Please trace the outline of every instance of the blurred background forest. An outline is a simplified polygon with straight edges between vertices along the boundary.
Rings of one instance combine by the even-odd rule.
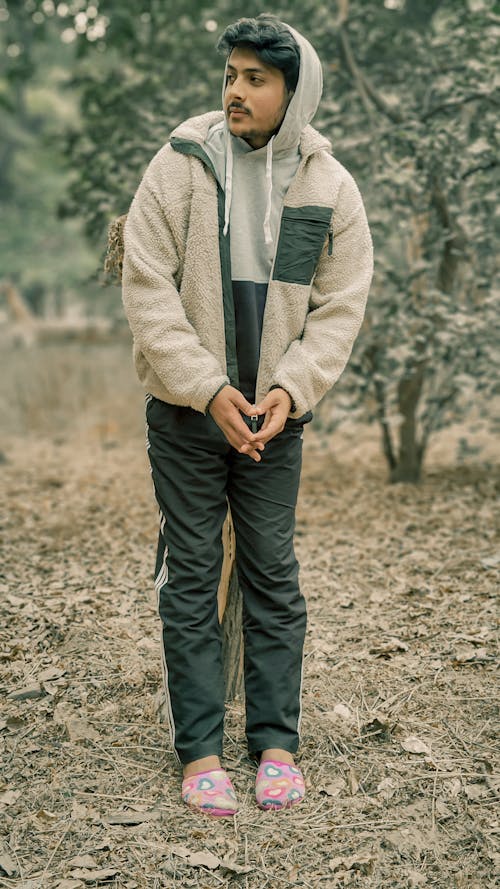
[[[375,246],[376,267],[367,316],[346,374],[316,412],[316,427],[329,434],[347,420],[376,424],[390,480],[418,480],[429,442],[438,430],[469,418],[473,429],[491,428],[498,364],[499,303],[494,235],[497,210],[499,74],[497,56],[500,16],[495,0],[395,0],[292,0],[286,3],[173,0],[103,0],[56,3],[51,0],[0,0],[0,197],[2,209],[0,236],[0,334],[3,346],[13,353],[1,393],[4,401],[14,392],[29,424],[42,423],[47,397],[62,415],[74,393],[75,361],[54,354],[55,344],[84,342],[79,380],[95,376],[95,386],[102,389],[107,371],[115,380],[129,337],[117,284],[103,274],[108,224],[126,210],[148,162],[180,120],[219,106],[223,61],[213,49],[220,32],[234,18],[270,10],[303,32],[316,47],[324,67],[324,98],[313,124],[330,138],[335,156],[353,173],[364,197]],[[27,349],[43,392],[26,389],[17,371],[26,365]],[[109,345],[101,367],[98,371],[96,345]],[[470,448],[467,437],[460,437],[461,456]],[[70,376],[73,394],[62,391]]]

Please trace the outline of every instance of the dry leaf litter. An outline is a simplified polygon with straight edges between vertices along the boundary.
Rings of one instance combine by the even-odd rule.
[[[3,703],[0,724],[2,771],[0,782],[0,887],[79,889],[86,887],[241,887],[247,889],[298,887],[428,887],[483,889],[497,885],[500,829],[497,731],[495,603],[500,573],[497,501],[500,468],[492,457],[456,462],[453,449],[465,430],[444,431],[430,454],[422,485],[388,485],[374,427],[342,427],[327,442],[314,427],[306,430],[296,543],[309,618],[305,658],[301,763],[309,793],[302,807],[278,815],[257,810],[253,795],[255,768],[245,754],[242,700],[228,703],[224,762],[240,796],[241,812],[233,821],[214,821],[188,811],[179,799],[180,777],[160,715],[162,702],[158,623],[152,593],[157,517],[144,443],[142,396],[133,378],[128,349],[82,351],[68,347],[31,356],[36,372],[23,377],[24,353],[11,362],[18,379],[17,420],[5,433],[0,470],[7,509],[3,520],[0,630]]]

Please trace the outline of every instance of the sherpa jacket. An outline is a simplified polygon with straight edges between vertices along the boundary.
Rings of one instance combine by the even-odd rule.
[[[224,236],[224,194],[203,144],[211,127],[223,118],[223,112],[210,112],[185,122],[151,160],[132,202],[124,228],[123,303],[134,338],[134,358],[138,376],[147,391],[163,401],[191,407],[205,414],[214,394],[227,383],[239,388],[228,235]],[[267,295],[256,384],[257,404],[274,384],[287,390],[296,405],[290,416],[296,419],[311,410],[342,374],[361,325],[373,271],[372,242],[361,195],[351,174],[332,156],[330,143],[308,124],[300,137],[300,164],[285,196]]]

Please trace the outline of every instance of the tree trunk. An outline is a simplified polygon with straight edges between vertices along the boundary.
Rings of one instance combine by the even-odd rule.
[[[237,696],[243,694],[243,646],[242,623],[242,600],[235,562],[235,549],[234,530],[229,509],[223,529],[224,558],[218,592],[219,621],[222,625],[223,647],[223,660],[226,695],[226,700],[232,700]]]
[[[398,397],[399,411],[403,418],[399,432],[399,452],[397,462],[390,472],[390,479],[391,483],[402,482],[408,482],[415,483],[420,481],[422,465],[423,449],[417,438],[417,431],[416,412],[421,394],[424,376],[424,369],[421,364],[412,375],[404,378],[398,384]]]
[[[242,601],[236,566],[233,564],[228,587],[228,600],[222,623],[223,643],[223,658],[226,700],[230,701],[243,696],[244,687],[243,682],[243,651],[242,618]]]
[[[460,229],[457,222],[453,220],[449,210],[446,196],[440,186],[439,181],[435,177],[432,195],[432,201],[443,229],[447,233],[437,273],[436,286],[445,293],[451,294],[455,288],[458,269],[466,254],[466,239],[464,234]]]

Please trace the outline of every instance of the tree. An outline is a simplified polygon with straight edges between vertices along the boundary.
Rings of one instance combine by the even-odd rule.
[[[125,5],[117,0],[106,0],[100,7],[99,29],[94,18],[86,20],[76,37],[79,62],[70,85],[80,91],[83,124],[67,130],[66,154],[74,172],[67,198],[60,208],[63,215],[83,217],[87,234],[93,243],[102,245],[108,224],[113,217],[126,210],[148,161],[168,138],[172,128],[187,115],[201,113],[216,102],[221,72],[213,70],[213,45],[215,38],[206,0],[186,2],[144,2],[135,0]]]
[[[494,340],[498,328],[497,295],[491,288],[494,275],[493,227],[496,119],[499,99],[494,87],[497,18],[492,0],[469,0],[461,5],[448,0],[337,0],[336,11],[314,0],[294,0],[275,12],[310,37],[324,62],[325,94],[316,124],[332,139],[335,154],[356,177],[366,202],[375,243],[376,271],[365,323],[348,369],[325,405],[341,396],[350,414],[360,408],[379,425],[391,481],[419,479],[428,442],[436,431],[465,414],[475,396],[486,401],[493,392]],[[256,14],[266,9],[265,3],[194,2],[144,3],[135,0],[126,7],[114,0],[100,6],[101,26],[96,30],[95,19],[79,19],[78,48],[80,63],[73,82],[82,90],[82,126],[68,133],[67,150],[75,172],[64,212],[84,215],[87,233],[96,240],[103,239],[109,218],[126,209],[146,163],[181,118],[220,105],[220,66],[214,61],[215,36],[226,23],[244,14]]]
[[[96,289],[87,283],[96,268],[96,256],[80,233],[81,219],[76,217],[62,225],[57,215],[57,207],[68,186],[68,172],[65,168],[60,135],[67,126],[78,125],[78,95],[66,86],[75,50],[61,39],[60,29],[54,25],[55,9],[47,0],[42,6],[54,14],[41,13],[35,0],[0,0],[0,196],[2,207],[2,225],[0,229],[0,264],[2,279],[19,290],[36,314],[43,315],[78,299],[89,302]]]
[[[418,481],[429,439],[437,430],[465,415],[478,394],[485,404],[495,390],[498,332],[498,291],[494,289],[495,264],[493,242],[494,191],[493,178],[498,161],[494,152],[499,97],[494,85],[498,17],[492,11],[493,3],[471,0],[468,4],[395,2],[386,5],[401,9],[397,15],[374,3],[339,2],[341,14],[333,27],[342,61],[339,77],[344,86],[330,112],[349,121],[350,138],[346,139],[348,166],[357,167],[362,157],[373,186],[369,191],[369,212],[376,248],[376,274],[366,321],[342,385],[349,407],[369,404],[369,416],[380,424],[383,448],[392,481]]]

